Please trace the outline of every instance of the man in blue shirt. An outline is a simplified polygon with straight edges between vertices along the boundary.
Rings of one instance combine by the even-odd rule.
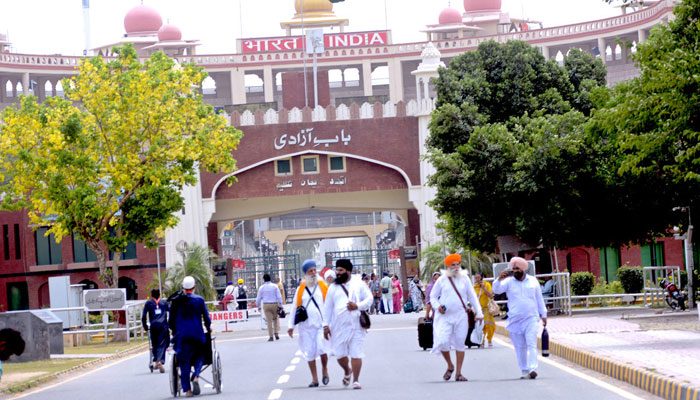
[[[198,380],[203,364],[203,359],[206,349],[207,342],[202,323],[206,326],[208,332],[211,333],[211,321],[203,298],[193,293],[195,288],[195,279],[191,276],[186,276],[183,281],[182,286],[185,292],[171,296],[172,302],[170,320],[170,328],[173,332],[174,348],[180,368],[181,382],[182,389],[188,397],[200,394]],[[192,386],[190,386],[190,374],[192,365],[194,369],[192,376]]]
[[[279,287],[275,284],[271,283],[271,278],[269,274],[264,274],[263,276],[264,284],[259,289],[256,299],[256,303],[259,311],[262,309],[267,322],[267,326],[269,335],[269,341],[273,341],[273,333],[275,339],[279,340],[279,323],[278,310],[282,303],[281,293]]]
[[[150,336],[152,347],[153,360],[155,363],[155,367],[159,369],[161,373],[165,372],[164,364],[165,360],[165,352],[168,346],[170,340],[168,328],[168,321],[167,314],[169,309],[167,301],[160,301],[160,290],[154,288],[151,292],[151,298],[145,303],[142,315],[142,325],[146,331],[150,330]],[[147,323],[147,317],[150,322],[150,327]]]

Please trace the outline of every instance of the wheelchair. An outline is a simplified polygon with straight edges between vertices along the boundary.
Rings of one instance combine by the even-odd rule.
[[[200,383],[203,382],[209,384],[215,389],[217,394],[221,393],[222,383],[222,370],[220,357],[215,344],[215,337],[211,337],[211,333],[206,333],[206,343],[205,348],[209,350],[204,354],[203,366],[199,377]],[[169,376],[169,381],[170,391],[173,397],[178,397],[182,392],[180,381],[180,373],[176,355],[174,351],[171,351],[168,358],[167,369]],[[208,368],[211,372],[211,381],[201,376]]]

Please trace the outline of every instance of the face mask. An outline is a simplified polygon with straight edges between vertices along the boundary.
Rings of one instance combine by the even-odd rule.
[[[513,275],[517,280],[521,280],[523,278],[524,274],[522,271],[515,271]]]
[[[337,274],[336,278],[335,283],[339,284],[343,284],[347,282],[349,278],[349,273],[344,273],[342,274]]]

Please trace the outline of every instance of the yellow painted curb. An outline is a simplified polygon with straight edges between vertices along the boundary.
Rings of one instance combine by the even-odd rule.
[[[584,367],[625,382],[660,397],[670,400],[700,400],[700,388],[647,370],[624,364],[618,361],[592,354],[586,351],[558,343],[550,338],[550,353]],[[496,333],[509,337],[508,332],[503,326],[497,325]],[[537,346],[541,348],[539,337]]]

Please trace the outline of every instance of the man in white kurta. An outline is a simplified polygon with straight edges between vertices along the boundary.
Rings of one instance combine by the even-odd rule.
[[[324,320],[322,311],[328,287],[324,281],[317,275],[316,262],[310,258],[302,263],[302,270],[304,274],[304,278],[292,298],[295,310],[300,306],[304,307],[308,318],[303,321],[295,321],[295,313],[289,318],[288,329],[289,336],[293,337],[294,328],[298,327],[300,350],[308,363],[312,377],[312,381],[309,387],[318,387],[319,383],[316,366],[316,358],[321,357],[323,384],[327,385],[329,381],[327,366],[328,356],[327,358],[323,337]]]
[[[360,312],[369,310],[373,300],[371,292],[365,283],[359,278],[351,279],[352,265],[349,259],[341,259],[336,262],[336,279],[334,284],[329,287],[324,308],[324,336],[331,341],[332,350],[344,372],[343,385],[348,386],[353,378],[353,389],[361,389],[359,378],[362,365],[363,347],[366,334],[366,330],[361,327],[359,322]],[[351,360],[349,364],[348,356]]]
[[[537,376],[538,359],[537,342],[537,337],[539,329],[539,322],[541,318],[545,327],[547,320],[547,311],[542,296],[540,285],[535,277],[527,274],[528,265],[526,259],[515,257],[509,261],[509,269],[502,272],[492,286],[494,294],[506,293],[508,300],[508,308],[507,329],[515,350],[518,364],[521,371],[521,379],[529,378],[534,380]],[[511,269],[514,276],[509,276]]]
[[[442,354],[447,364],[447,370],[443,376],[443,380],[449,380],[455,370],[455,366],[450,357],[450,349],[456,350],[456,381],[463,381],[467,380],[461,373],[464,356],[465,343],[469,327],[468,322],[467,303],[470,303],[477,320],[483,320],[482,310],[470,279],[461,268],[461,256],[457,254],[451,254],[444,259],[447,269],[433,286],[430,295],[430,301],[432,308],[436,310],[434,325],[434,340],[432,352],[436,354]]]

